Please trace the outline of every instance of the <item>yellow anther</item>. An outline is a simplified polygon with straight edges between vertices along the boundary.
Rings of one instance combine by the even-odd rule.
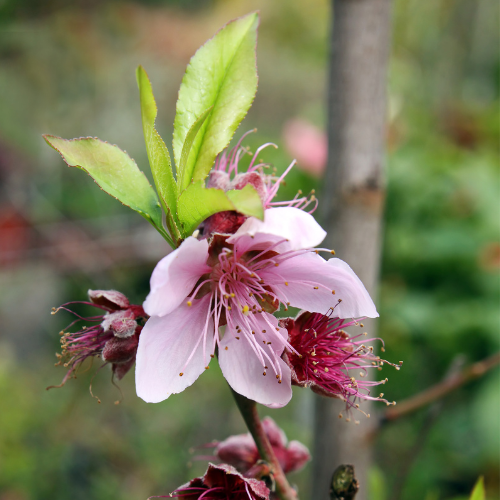
[[[250,309],[248,305],[244,305],[242,309],[242,313],[246,316],[250,315],[249,314]]]
[[[335,255],[335,250],[332,249],[330,252],[332,255]]]
[[[178,374],[180,375],[179,376],[183,377],[181,376],[183,376],[183,372],[182,372]]]
[[[187,301],[187,306],[190,307],[192,306],[192,301]]]

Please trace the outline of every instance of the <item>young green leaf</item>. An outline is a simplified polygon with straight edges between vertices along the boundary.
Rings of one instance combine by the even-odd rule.
[[[178,171],[179,185],[179,193],[187,188],[190,182],[202,180],[207,176],[216,157],[229,143],[235,131],[250,107],[257,89],[257,75],[255,50],[258,21],[258,15],[254,13],[230,22],[198,50],[189,63],[180,88],[174,125],[173,149],[176,165],[181,165],[181,154],[189,132],[193,125],[207,109],[213,106],[212,111],[201,127],[193,142],[189,155],[182,171]]]
[[[240,190],[231,190],[226,192],[227,197],[229,198],[235,207],[235,210],[245,215],[255,217],[261,220],[264,220],[264,211],[262,201],[258,193],[252,185],[248,184]]]
[[[49,135],[43,135],[45,141],[54,149],[59,152],[68,166],[77,167],[87,172],[104,191],[139,213],[150,222],[165,236],[165,231],[162,225],[162,211],[156,194],[143,172],[139,170],[134,160],[116,146],[91,137],[68,140]]]
[[[179,174],[179,185],[189,184],[190,178],[186,183],[184,180],[184,175],[190,175],[186,170],[186,166],[187,162],[192,146],[193,142],[197,135],[201,127],[214,107],[212,106],[204,111],[200,117],[195,121],[189,130],[186,136],[182,150],[180,161],[178,166]]]
[[[470,500],[485,500],[484,478],[481,476],[476,483],[473,490],[471,494]]]
[[[177,186],[173,175],[169,152],[163,140],[155,128],[155,122],[157,114],[157,108],[154,97],[151,84],[147,74],[143,67],[139,66],[136,73],[140,94],[141,109],[143,128],[147,152],[152,173],[159,194],[163,202],[166,211],[170,213],[176,223],[177,221]]]
[[[181,195],[178,203],[179,217],[182,222],[183,237],[187,237],[196,229],[198,225],[210,216],[221,211],[237,211],[245,215],[258,217],[262,219],[263,215],[262,203],[256,190],[250,185],[245,186],[242,190],[233,190],[226,193],[222,189],[209,188],[205,188],[203,181],[198,181],[189,185],[187,189]]]

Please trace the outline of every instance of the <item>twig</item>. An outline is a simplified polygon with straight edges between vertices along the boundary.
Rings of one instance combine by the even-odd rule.
[[[424,448],[427,438],[444,407],[443,399],[439,399],[432,404],[428,410],[424,421],[418,433],[418,438],[401,459],[399,468],[392,490],[391,498],[398,500],[402,497],[403,490],[406,483],[407,479],[416,460]],[[454,359],[450,367],[447,371],[444,382],[451,380],[459,374],[465,365],[465,357],[462,355],[457,355]]]
[[[497,353],[492,356],[473,364],[462,371],[458,373],[419,393],[386,410],[382,416],[381,423],[393,421],[417,410],[433,402],[442,398],[451,392],[469,381],[480,377],[500,363],[500,353]]]
[[[271,465],[273,476],[276,486],[276,495],[281,500],[298,500],[297,493],[289,484],[279,462],[265,433],[257,411],[255,402],[242,396],[231,389],[231,391],[247,427],[255,442],[261,458]]]

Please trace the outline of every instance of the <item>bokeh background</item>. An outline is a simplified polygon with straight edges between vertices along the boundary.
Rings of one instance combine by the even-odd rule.
[[[280,146],[261,155],[281,172],[295,156],[300,161],[282,191],[284,199],[299,188],[329,191],[320,181],[325,161],[325,96],[330,8],[328,0],[164,0],[122,1],[3,0],[0,7],[0,500],[138,500],[167,493],[205,469],[206,462],[194,460],[204,444],[245,430],[216,365],[187,391],[155,406],[136,398],[132,372],[120,383],[123,401],[105,368],[95,376],[92,387],[103,403],[91,398],[87,389],[99,363],[60,389],[44,390],[62,379],[65,369],[53,366],[61,329],[72,319],[63,312],[51,317],[50,308],[70,300],[84,300],[88,288],[121,290],[138,304],[145,298],[153,265],[169,250],[164,240],[140,217],[103,193],[83,172],[67,168],[57,154],[42,141],[42,132],[70,138],[91,135],[121,145],[147,173],[148,167],[141,126],[135,67],[144,64],[151,78],[159,108],[158,129],[168,144],[172,129],[177,91],[187,62],[196,49],[229,19],[260,8],[262,18],[258,49],[259,89],[254,105],[237,133],[257,127],[259,131],[247,138],[250,148],[271,140]],[[499,270],[500,266],[499,203],[499,7],[496,0],[395,0],[391,59],[388,79],[387,194],[378,329],[386,344],[386,359],[405,362],[401,372],[383,371],[379,376],[391,378],[384,391],[389,399],[400,401],[442,380],[457,359],[471,364],[499,350]],[[478,476],[484,474],[489,499],[499,498],[500,403],[498,369],[450,394],[439,404],[382,427],[374,439],[375,461],[369,486],[372,500],[417,499],[433,500],[466,498]],[[292,438],[311,444],[312,395],[298,389],[286,409],[260,411],[273,417]],[[307,468],[291,478],[305,494],[310,479]]]

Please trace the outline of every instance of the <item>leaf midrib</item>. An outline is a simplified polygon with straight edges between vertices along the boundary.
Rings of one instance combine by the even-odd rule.
[[[213,109],[203,131],[200,142],[200,146],[196,152],[196,157],[192,172],[190,181],[188,185],[192,183],[194,175],[196,164],[198,160],[200,151],[202,147],[207,130],[210,126],[213,114],[216,109],[217,103],[220,97],[221,92],[220,91],[223,85],[226,76],[233,64],[236,54],[239,50],[244,40],[250,29],[253,24],[253,21],[249,26],[244,34],[241,39],[228,64],[224,73],[224,78],[221,79],[221,82],[217,89],[217,93],[216,98],[213,104]],[[206,174],[205,177],[199,180],[203,180],[206,178]],[[186,191],[184,189],[182,192]]]

